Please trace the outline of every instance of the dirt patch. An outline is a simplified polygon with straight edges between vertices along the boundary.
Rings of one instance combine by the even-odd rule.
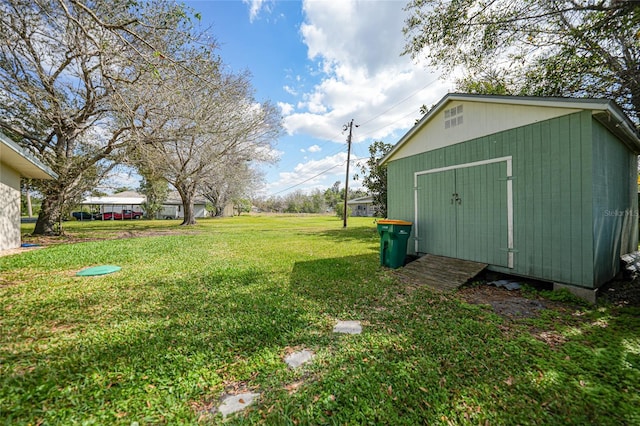
[[[0,251],[0,257],[1,257],[18,254],[43,248],[42,246],[38,247],[21,247],[13,249],[1,250]]]
[[[502,316],[513,318],[521,318],[534,317],[538,315],[540,311],[552,307],[552,302],[540,299],[532,299],[521,296],[521,292],[517,290],[509,290],[488,285],[473,285],[475,286],[465,287],[458,291],[458,296],[468,303],[477,304],[488,305],[492,307],[493,311]]]
[[[539,316],[542,311],[547,309],[562,311],[566,314],[575,311],[577,307],[567,303],[553,301],[537,297],[523,297],[521,290],[509,290],[485,284],[474,284],[474,285],[462,288],[457,294],[460,298],[468,303],[486,305],[490,306],[495,313],[509,320],[498,326],[505,334],[512,335],[519,332],[520,319],[525,319]],[[560,333],[552,329],[546,331],[530,324],[526,326],[533,337],[553,348],[559,347],[566,342],[566,338]]]
[[[175,235],[194,235],[200,233],[201,231],[169,229],[171,230],[129,231],[112,231],[103,235],[94,235],[90,237],[81,237],[71,234],[66,234],[59,236],[36,236],[24,235],[22,239],[23,243],[36,244],[38,247],[21,247],[13,249],[0,250],[0,257],[8,256],[22,253],[60,244],[72,244],[86,242],[121,239],[147,237]]]
[[[640,307],[640,276],[634,279],[622,280],[616,280],[612,281],[601,288],[598,293],[598,302],[609,303],[618,306],[623,306]]]
[[[509,290],[505,288],[484,284],[475,284],[460,288],[457,294],[468,303],[490,305],[495,312],[501,315],[514,318],[521,317],[534,317],[541,311],[545,309],[564,310],[573,310],[578,307],[568,302],[555,301],[529,295],[525,298],[520,290]],[[599,289],[597,297],[597,305],[605,305],[609,304],[621,307],[627,306],[632,307],[640,307],[640,277],[633,279],[627,279],[613,280]],[[549,290],[550,286],[543,288],[541,283],[528,283],[535,288]],[[479,282],[489,282],[483,279]]]
[[[102,234],[96,233],[89,237],[81,237],[71,234],[67,234],[60,236],[24,236],[23,240],[30,243],[46,246],[61,244],[71,244],[76,243],[109,240],[133,238],[161,236],[176,235],[194,235],[200,233],[199,231],[177,229],[170,229],[168,230],[138,230],[112,231]]]

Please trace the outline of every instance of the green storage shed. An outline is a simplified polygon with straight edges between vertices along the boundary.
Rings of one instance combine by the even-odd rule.
[[[414,222],[407,252],[414,255],[431,254],[487,263],[491,270],[552,282],[556,288],[565,287],[588,300],[595,300],[596,290],[620,271],[620,255],[638,250],[637,156],[640,152],[640,137],[634,125],[617,105],[609,100],[448,94],[408,131],[381,161],[388,166],[388,217]]]

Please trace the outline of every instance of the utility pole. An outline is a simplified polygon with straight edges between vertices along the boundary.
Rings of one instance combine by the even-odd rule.
[[[347,139],[348,147],[348,151],[346,168],[345,191],[344,199],[343,220],[343,227],[346,228],[347,226],[347,211],[348,191],[349,173],[350,157],[352,134],[354,120],[352,119],[349,123],[343,126],[343,131],[349,130],[349,134]],[[358,127],[358,125],[355,126]]]

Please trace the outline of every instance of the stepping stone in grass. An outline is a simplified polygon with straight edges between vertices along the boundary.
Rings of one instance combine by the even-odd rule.
[[[243,410],[252,404],[260,395],[259,393],[241,393],[243,394],[231,395],[227,396],[222,400],[221,404],[218,408],[218,411],[225,417],[230,414]]]
[[[286,357],[284,360],[290,368],[294,369],[312,360],[314,356],[314,353],[308,350],[304,350],[292,353]]]
[[[334,327],[333,332],[337,333],[354,334],[361,334],[362,330],[362,325],[361,327],[360,321],[339,321]]]

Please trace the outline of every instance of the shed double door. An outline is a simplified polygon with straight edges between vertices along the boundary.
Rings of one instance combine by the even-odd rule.
[[[418,238],[417,251],[421,252],[508,267],[508,253],[507,167],[505,161],[473,166],[463,166],[442,171],[426,172],[417,176],[417,206]]]

